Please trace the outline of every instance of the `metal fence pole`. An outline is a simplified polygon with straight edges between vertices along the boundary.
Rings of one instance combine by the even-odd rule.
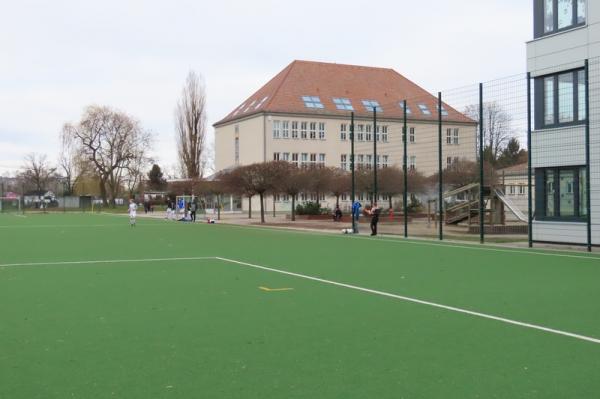
[[[479,193],[479,219],[480,241],[482,245],[485,241],[485,231],[484,218],[485,218],[484,211],[484,171],[484,126],[483,103],[483,83],[479,83],[479,88],[479,170],[480,175],[479,178],[480,182]],[[490,190],[491,188],[491,181],[490,183]]]
[[[351,176],[351,193],[352,213],[351,211],[352,217],[352,229],[353,233],[357,233],[355,216],[353,212],[354,205],[355,201],[355,164],[354,145],[355,141],[354,132],[354,112],[351,112],[350,136],[351,148],[350,160]]]
[[[378,194],[377,173],[377,116],[377,112],[375,107],[373,107],[373,148],[374,152],[373,157],[373,174],[374,180],[372,204],[376,203]]]
[[[438,166],[439,186],[438,199],[439,221],[439,240],[443,240],[443,213],[444,215],[443,206],[443,179],[442,156],[442,93],[438,91]]]
[[[586,190],[587,224],[587,248],[588,252],[592,252],[592,236],[591,213],[591,195],[590,191],[591,187],[590,164],[590,109],[589,102],[590,98],[589,93],[589,60],[585,59],[585,76],[586,118],[585,145],[586,169]]]
[[[404,233],[404,237],[408,239],[408,180],[407,157],[407,102],[405,99],[403,102],[403,180],[403,199]]]
[[[533,248],[533,200],[532,177],[532,147],[531,143],[532,139],[532,128],[531,95],[531,74],[529,71],[527,74],[527,121],[528,125],[527,136],[528,164],[527,172],[528,174],[528,242],[529,248]]]

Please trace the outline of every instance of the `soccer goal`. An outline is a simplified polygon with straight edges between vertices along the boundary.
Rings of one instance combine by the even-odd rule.
[[[22,210],[20,197],[0,197],[0,213],[21,213]]]

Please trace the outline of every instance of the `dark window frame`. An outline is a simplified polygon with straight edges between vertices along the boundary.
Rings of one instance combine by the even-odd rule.
[[[587,168],[583,165],[576,166],[568,166],[556,167],[538,168],[535,170],[536,176],[536,204],[535,219],[539,221],[576,222],[587,222],[587,215],[581,215],[581,199],[580,185],[581,171]],[[572,171],[574,176],[573,184],[574,188],[573,192],[574,196],[574,216],[560,216],[560,171]],[[547,204],[547,171],[554,171],[554,193],[553,197],[554,207],[554,216],[546,216]]]
[[[585,119],[579,120],[579,73],[586,70],[583,68],[574,68],[571,69],[535,77],[534,83],[535,95],[535,129],[538,130],[573,126],[586,125],[588,116]],[[559,87],[559,76],[569,73],[573,74],[573,121],[567,122],[560,122]],[[546,123],[545,118],[545,93],[545,78],[553,77],[553,99],[554,119],[553,123]]]
[[[578,23],[578,0],[573,0],[572,20],[570,25],[563,28],[558,29],[558,0],[552,0],[553,6],[553,30],[549,32],[544,32],[544,23],[545,19],[544,10],[544,6],[545,0],[534,0],[534,39],[536,39],[555,34],[571,30],[586,25],[588,19],[587,15],[588,11],[588,5],[586,1],[586,14],[583,22]]]

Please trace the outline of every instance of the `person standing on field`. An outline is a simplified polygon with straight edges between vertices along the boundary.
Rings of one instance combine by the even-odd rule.
[[[129,209],[128,207],[129,212],[130,224],[131,228],[136,226],[137,206],[134,200],[130,198]]]
[[[197,203],[195,200],[191,202],[190,207],[190,213],[191,221],[194,222],[196,221]]]
[[[381,210],[378,206],[376,201],[373,205],[372,207],[369,212],[369,213],[371,217],[371,221],[370,226],[372,231],[371,236],[376,236],[377,234],[377,226],[379,221],[379,217],[381,212]]]

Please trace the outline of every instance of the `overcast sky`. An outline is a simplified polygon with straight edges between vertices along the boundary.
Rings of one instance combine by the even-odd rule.
[[[432,92],[524,72],[526,63],[525,43],[532,35],[531,2],[522,0],[440,0],[332,1],[328,0],[278,1],[273,0],[235,1],[174,0],[168,1],[85,1],[18,1],[0,0],[0,174],[12,173],[21,166],[23,155],[32,152],[43,153],[55,161],[59,150],[58,135],[64,122],[78,121],[85,106],[92,104],[108,105],[122,110],[138,118],[144,127],[156,134],[155,155],[160,165],[170,169],[176,162],[173,122],[173,111],[187,72],[192,69],[204,75],[208,98],[208,119],[211,124],[223,117],[294,59],[310,60],[392,68]]]

